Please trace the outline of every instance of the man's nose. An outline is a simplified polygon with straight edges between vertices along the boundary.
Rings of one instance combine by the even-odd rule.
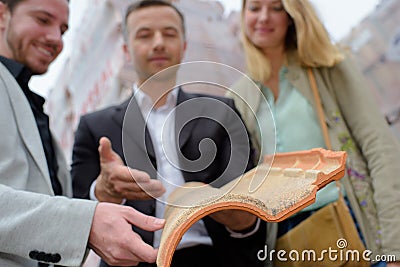
[[[163,50],[165,47],[165,40],[161,32],[157,32],[154,34],[153,47],[156,50]]]
[[[48,29],[46,36],[46,40],[48,43],[53,45],[57,47],[57,51],[58,50],[62,49],[63,45],[62,33],[60,28],[58,27],[52,27]]]

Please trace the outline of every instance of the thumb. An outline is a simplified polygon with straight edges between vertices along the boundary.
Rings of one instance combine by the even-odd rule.
[[[100,158],[100,162],[107,162],[120,159],[119,158],[119,156],[114,152],[112,148],[111,141],[106,137],[101,137],[101,139],[99,141],[99,147],[98,149]]]

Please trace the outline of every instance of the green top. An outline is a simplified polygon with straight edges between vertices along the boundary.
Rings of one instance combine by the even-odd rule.
[[[265,97],[266,101],[261,97],[259,108],[256,115],[258,120],[261,139],[261,155],[273,154],[275,149],[277,153],[307,150],[318,147],[325,148],[325,144],[317,115],[314,111],[312,104],[286,79],[287,67],[282,67],[279,77],[279,96],[276,101],[270,89],[265,86],[261,86],[261,90]],[[301,211],[307,211],[319,208],[338,199],[338,189],[334,181],[322,189],[317,192],[316,202]],[[275,127],[276,133],[275,138],[271,138]],[[276,123],[274,127],[272,123]],[[271,112],[272,116],[268,113]]]

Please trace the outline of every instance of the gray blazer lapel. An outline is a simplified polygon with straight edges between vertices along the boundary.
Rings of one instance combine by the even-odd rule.
[[[53,191],[49,175],[47,163],[44,152],[38,128],[35,122],[35,119],[28,101],[16,81],[2,64],[0,64],[0,69],[1,77],[5,83],[6,91],[8,92],[15,116],[18,129],[22,139],[28,151],[31,155],[40,170],[48,185],[51,193]]]

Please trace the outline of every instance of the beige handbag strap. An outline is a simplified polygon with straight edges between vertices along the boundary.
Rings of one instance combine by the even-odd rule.
[[[311,68],[308,68],[308,75],[310,83],[313,93],[319,121],[323,135],[325,143],[327,149],[332,150],[332,146],[330,140],[326,123],[324,117],[323,108],[322,110],[322,105],[315,78],[314,74]],[[336,181],[336,185],[339,189],[339,192],[340,196],[342,195],[341,188],[339,181]]]
[[[332,146],[330,140],[326,123],[325,122],[324,115],[321,102],[320,96],[318,91],[316,82],[315,77],[311,68],[308,68],[308,75],[310,83],[313,93],[314,97],[320,125],[322,130],[323,135],[326,146],[327,149],[332,150]]]

